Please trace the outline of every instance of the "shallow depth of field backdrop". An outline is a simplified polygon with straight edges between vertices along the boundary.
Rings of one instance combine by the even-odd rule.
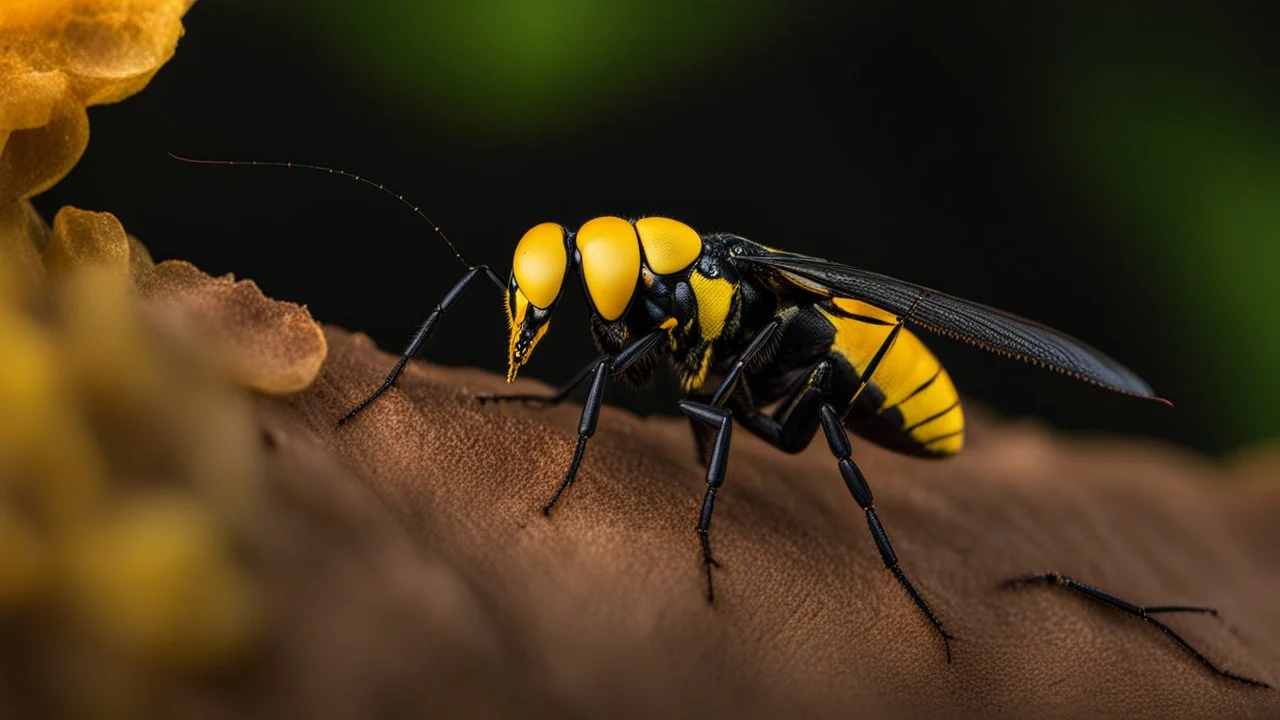
[[[964,393],[1011,415],[1037,415],[1064,429],[1161,437],[1214,453],[1280,435],[1280,81],[1279,6],[1263,3],[1184,3],[1176,10],[1150,3],[1032,5],[994,9],[978,3],[598,2],[591,0],[204,0],[190,10],[178,52],[145,92],[126,103],[92,109],[93,135],[84,158],[64,181],[34,201],[46,218],[63,204],[111,211],[160,258],[181,257],[214,274],[232,271],[257,281],[269,296],[307,303],[316,318],[369,333],[383,348],[399,349],[462,270],[430,228],[392,200],[353,182],[297,171],[183,166],[165,154],[325,163],[375,178],[422,204],[472,261],[490,263],[505,277],[515,242],[528,226],[551,219],[572,226],[599,214],[669,214],[705,231],[732,231],[775,246],[877,270],[1011,310],[1070,332],[1129,365],[1178,406],[1174,410],[1118,396],[940,339],[933,343]],[[502,370],[507,337],[499,297],[480,289],[441,325],[424,356],[433,361]],[[593,356],[582,298],[573,292],[525,373],[557,382]],[[673,412],[676,387],[668,377],[661,393],[611,393],[611,400],[644,412]]]

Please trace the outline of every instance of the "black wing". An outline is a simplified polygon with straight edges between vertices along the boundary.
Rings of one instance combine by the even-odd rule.
[[[775,271],[799,286],[824,294],[858,300],[892,313],[928,331],[969,343],[991,352],[1045,367],[1117,392],[1167,402],[1155,396],[1147,383],[1123,365],[1062,332],[1012,314],[884,275],[807,256],[763,249],[761,254],[737,254],[733,258],[734,263],[760,266]]]

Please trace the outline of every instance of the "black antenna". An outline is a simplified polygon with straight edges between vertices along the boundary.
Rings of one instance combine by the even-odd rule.
[[[436,223],[429,218],[420,208],[401,195],[376,182],[361,176],[338,169],[318,165],[283,161],[243,161],[200,159],[188,158],[169,152],[170,157],[182,162],[201,165],[250,166],[298,168],[344,176],[375,188],[395,198],[431,225],[434,231],[443,239],[460,262],[469,269],[472,267],[465,259],[454,244]]]

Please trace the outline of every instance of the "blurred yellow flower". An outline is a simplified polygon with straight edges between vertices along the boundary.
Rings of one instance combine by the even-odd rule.
[[[0,205],[40,193],[59,181],[76,163],[87,145],[89,131],[86,106],[119,101],[142,89],[173,54],[182,31],[181,17],[195,0],[0,0]]]

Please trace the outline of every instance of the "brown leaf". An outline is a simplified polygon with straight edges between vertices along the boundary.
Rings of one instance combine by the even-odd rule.
[[[157,304],[178,310],[211,336],[229,370],[242,384],[264,393],[281,394],[296,392],[306,387],[315,379],[328,352],[324,334],[304,306],[266,298],[253,281],[234,281],[230,276],[210,277],[188,262],[171,260],[157,264],[149,273],[138,278],[139,286],[147,298]]]
[[[905,571],[954,635],[954,661],[947,665],[939,638],[886,568],[821,436],[797,456],[784,454],[745,432],[734,433],[727,480],[719,493],[710,539],[718,561],[715,604],[708,606],[695,526],[706,485],[684,418],[642,417],[606,406],[576,481],[547,518],[540,512],[572,456],[581,406],[543,408],[475,403],[476,393],[513,390],[494,374],[411,362],[393,389],[346,426],[333,423],[370,391],[396,360],[360,337],[330,329],[331,356],[321,379],[305,392],[270,405],[280,452],[356,474],[430,557],[468,580],[467,607],[482,613],[478,626],[503,638],[505,652],[488,654],[476,680],[550,708],[552,717],[844,717],[989,718],[1280,717],[1280,694],[1218,677],[1153,626],[1058,587],[1000,588],[1000,581],[1032,571],[1061,570],[1136,603],[1215,606],[1223,618],[1179,613],[1158,616],[1225,668],[1274,683],[1280,679],[1280,568],[1274,559],[1280,494],[1226,481],[1232,470],[1176,448],[1138,441],[1077,440],[972,412],[972,444],[945,462],[904,457],[855,440],[855,457],[875,491],[876,507]],[[429,715],[477,713],[482,698],[468,686],[425,685],[424,673],[392,674],[406,663],[447,668],[458,651],[427,644],[344,660],[332,645],[328,674],[299,695],[273,694],[303,705],[319,696],[376,698],[346,714],[364,715],[391,702]],[[322,619],[293,640],[312,649],[343,635]],[[439,593],[413,606],[421,618],[438,613]],[[425,561],[397,566],[394,578],[430,567]],[[473,653],[485,648],[489,635],[472,630]],[[357,622],[353,611],[329,608],[345,622]],[[390,593],[399,585],[386,581],[368,592]],[[515,392],[548,391],[531,383]]]

